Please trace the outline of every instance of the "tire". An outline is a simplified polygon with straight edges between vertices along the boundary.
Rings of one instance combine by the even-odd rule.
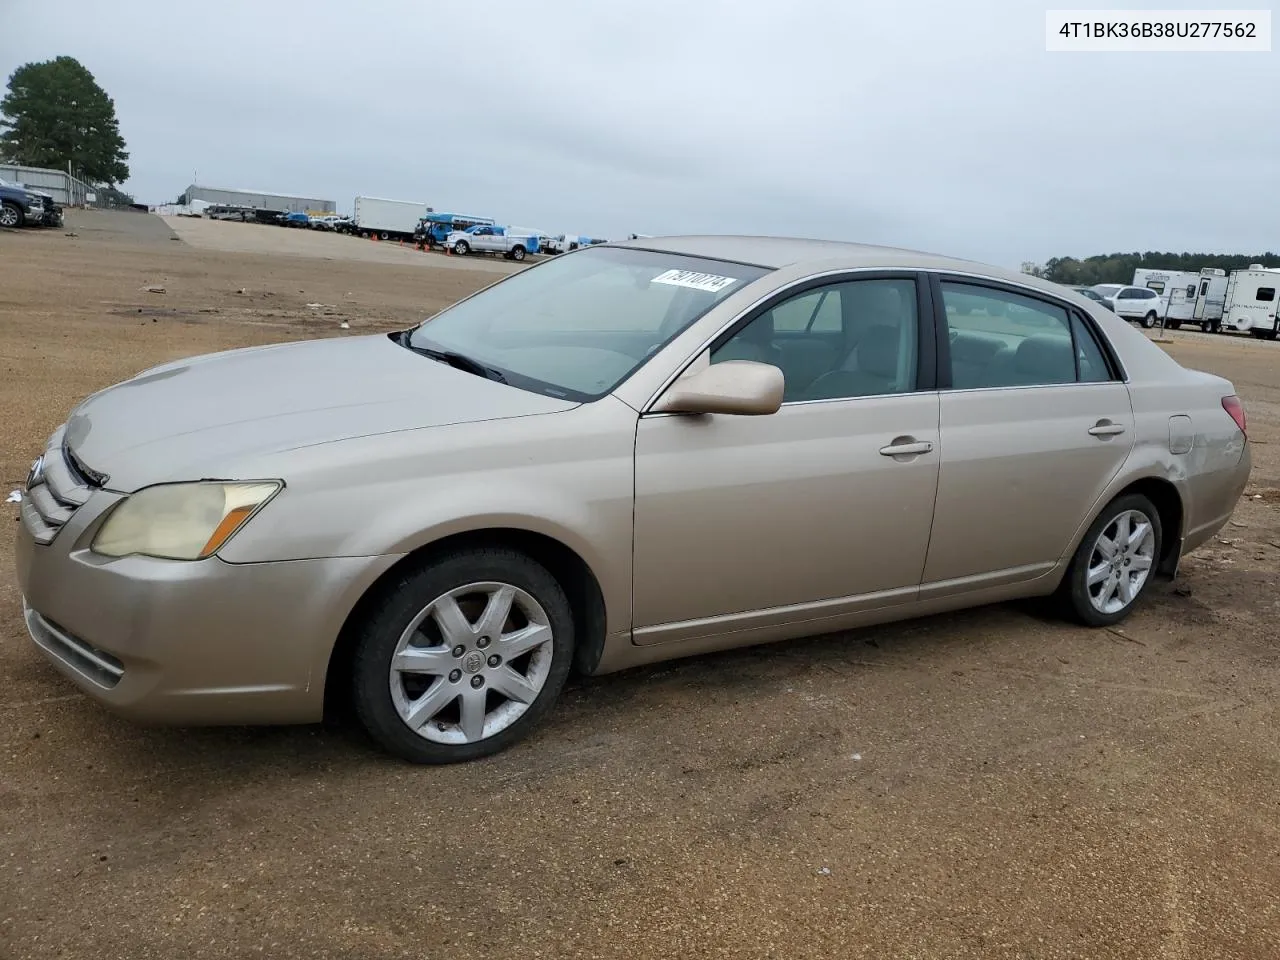
[[[1268,330],[1255,328],[1251,330],[1251,332],[1255,338],[1269,340],[1273,341],[1277,339],[1278,335],[1277,330]]]
[[[525,247],[521,245],[516,245],[511,251],[511,258],[516,261],[519,262],[524,260],[526,256],[526,251]]]
[[[1182,320],[1167,320],[1165,325],[1166,329],[1177,330],[1182,326]]]
[[[381,231],[379,234],[379,240],[385,241],[389,239],[389,234],[385,231]]]
[[[1149,312],[1141,319],[1141,324],[1144,329],[1150,329],[1154,327],[1157,319],[1157,316],[1155,312]]]
[[[8,202],[4,202],[0,207],[0,227],[11,228],[17,228],[22,226],[25,220],[25,217],[22,210],[18,205]]]
[[[1109,503],[1089,528],[1076,551],[1060,590],[1068,612],[1076,620],[1092,627],[1110,626],[1126,618],[1133,610],[1150,584],[1161,555],[1163,533],[1159,513],[1147,498],[1139,494],[1127,494]],[[1131,536],[1136,532],[1140,516],[1150,529],[1129,551],[1121,551],[1112,562],[1107,560],[1102,541],[1113,542],[1122,531],[1115,528],[1119,520],[1126,524]],[[1089,585],[1092,572],[1105,578]],[[1141,560],[1147,563],[1145,571],[1134,570]],[[1130,595],[1126,602],[1123,592],[1126,582]],[[1139,571],[1146,575],[1137,579]]]
[[[562,587],[546,569],[522,553],[500,547],[457,551],[408,571],[387,585],[375,599],[355,639],[352,681],[354,711],[379,747],[409,762],[427,764],[462,762],[497,753],[529,735],[552,709],[570,670],[574,644],[572,611]],[[506,596],[511,613],[497,627],[498,636],[486,636],[480,629],[496,594]],[[420,670],[403,672],[392,668],[398,654],[409,649]],[[524,650],[507,662],[494,663],[505,649]],[[503,645],[536,642],[528,649]],[[506,697],[501,688],[517,691],[518,697]],[[447,634],[441,623],[455,625]],[[410,726],[415,708],[420,717]]]
[[[465,241],[459,241],[455,243],[453,250],[456,255],[463,256],[467,255],[470,250],[469,244]]]

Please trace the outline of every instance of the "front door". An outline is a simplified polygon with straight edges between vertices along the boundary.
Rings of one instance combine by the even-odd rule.
[[[782,409],[770,416],[709,416],[647,415],[639,420],[636,446],[634,627],[636,643],[658,643],[712,636],[760,625],[784,608],[788,619],[815,619],[915,598],[929,542],[939,460],[938,399],[931,362],[920,364],[920,336],[934,336],[927,315],[922,330],[920,302],[914,277],[885,277],[826,284],[768,306],[712,352],[712,362],[745,358],[780,365],[787,383]]]
[[[1134,443],[1134,419],[1128,390],[1104,353],[1090,323],[1073,308],[999,287],[945,280],[938,284],[948,329],[946,354],[939,362],[951,372],[952,388],[941,393],[940,426],[943,452],[935,517],[921,592],[921,600],[982,586],[1034,579],[1052,569],[1125,460]]]

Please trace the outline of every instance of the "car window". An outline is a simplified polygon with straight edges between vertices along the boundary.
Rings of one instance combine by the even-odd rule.
[[[1157,296],[1157,292],[1150,290],[1144,290],[1139,292],[1142,299],[1155,299]]]
[[[1209,285],[1209,280],[1202,280],[1200,288],[1199,295],[1203,296],[1207,293]]]
[[[1259,302],[1271,302],[1275,300],[1276,289],[1272,287],[1265,287],[1257,289],[1256,298]]]
[[[1077,380],[1082,383],[1105,382],[1113,379],[1102,350],[1093,332],[1080,316],[1073,313],[1071,317],[1071,331],[1075,346],[1076,361],[1078,373]]]
[[[796,332],[807,331],[832,333],[841,331],[840,288],[832,286],[817,289],[781,304],[773,310],[775,330],[781,332]]]
[[[711,361],[750,360],[777,365],[784,373],[784,402],[854,398],[909,392],[916,388],[918,333],[915,281],[907,279],[870,279],[835,283],[811,289],[773,305],[712,350]]]
[[[952,385],[955,390],[1062,384],[1077,382],[1077,364],[1070,321],[1066,309],[1031,297],[1010,292],[961,283],[947,282],[941,283],[950,345]],[[1096,359],[1105,371],[1100,352]]]
[[[613,390],[668,342],[714,306],[768,272],[767,268],[676,254],[601,245],[550,260],[511,276],[448,308],[414,329],[405,345],[423,351],[453,351],[497,371],[511,386],[583,401],[597,399]]]

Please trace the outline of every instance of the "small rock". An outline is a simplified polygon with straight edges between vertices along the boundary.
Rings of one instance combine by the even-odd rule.
[[[146,292],[158,294],[164,294],[168,292],[164,286],[156,285],[144,287]]]
[[[825,876],[830,875],[831,871],[829,867],[823,866],[816,871],[818,875]]]
[[[350,329],[350,325],[347,320],[343,320],[340,325],[340,329]]]
[[[862,757],[860,753],[855,753],[850,756],[853,761],[861,761]]]
[[[70,238],[74,238],[78,237],[78,234],[74,232],[66,232],[65,236]]]

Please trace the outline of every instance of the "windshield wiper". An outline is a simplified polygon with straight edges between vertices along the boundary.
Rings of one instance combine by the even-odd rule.
[[[507,380],[501,372],[459,352],[437,348],[414,345],[407,333],[401,336],[401,345],[419,354],[461,370],[505,384]]]

